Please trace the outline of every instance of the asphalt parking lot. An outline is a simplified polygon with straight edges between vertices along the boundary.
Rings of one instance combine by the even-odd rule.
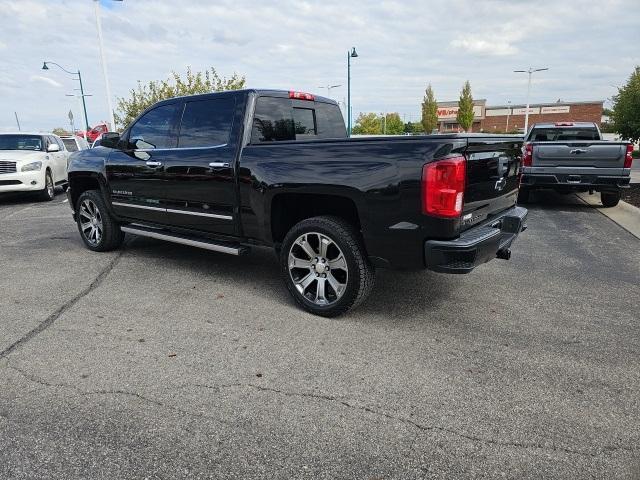
[[[374,292],[361,308],[339,319],[322,319],[297,310],[279,278],[274,253],[260,249],[240,258],[131,236],[119,253],[97,254],[84,249],[61,193],[49,204],[18,197],[0,199],[0,478],[325,478],[329,479],[438,478],[640,478],[640,241],[576,197],[542,194],[530,208],[529,229],[516,241],[511,262],[493,261],[467,276],[379,271]]]

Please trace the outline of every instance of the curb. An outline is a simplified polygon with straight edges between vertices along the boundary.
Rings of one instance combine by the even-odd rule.
[[[640,208],[634,206],[621,200],[616,207],[610,208],[604,208],[598,199],[597,201],[594,196],[586,193],[577,193],[576,196],[582,201],[610,219],[624,229],[640,240]]]

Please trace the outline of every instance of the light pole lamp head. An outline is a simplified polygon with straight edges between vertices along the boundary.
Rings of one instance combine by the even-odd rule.
[[[350,54],[350,57],[354,58],[358,57],[358,55],[355,48],[356,47],[352,47],[352,50]]]
[[[48,70],[49,68],[46,61],[44,62],[43,63],[42,69],[44,70]]]

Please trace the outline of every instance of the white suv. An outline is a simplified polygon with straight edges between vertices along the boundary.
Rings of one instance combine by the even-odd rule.
[[[37,192],[42,200],[53,200],[55,193],[55,186],[59,185],[66,189],[67,185],[67,169],[69,153],[60,138],[54,134],[4,133],[0,135],[0,193],[7,192]]]

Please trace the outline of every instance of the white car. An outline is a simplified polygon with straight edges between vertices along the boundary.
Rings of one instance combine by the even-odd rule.
[[[55,193],[55,186],[62,186],[65,190],[68,184],[67,169],[69,153],[66,149],[60,137],[52,134],[32,133],[4,133],[0,134],[0,193],[7,192],[37,192],[41,200],[53,200]]]
[[[84,138],[74,135],[70,136],[66,136],[60,137],[64,144],[67,151],[70,153],[90,148],[89,144]]]

